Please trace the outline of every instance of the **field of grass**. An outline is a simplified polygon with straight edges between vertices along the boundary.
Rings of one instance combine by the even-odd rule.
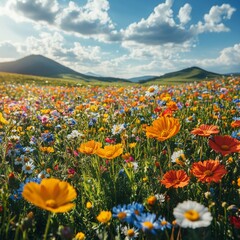
[[[132,239],[145,240],[187,240],[212,239],[234,240],[240,238],[240,158],[240,105],[239,92],[240,78],[226,78],[180,84],[168,85],[161,85],[157,82],[142,84],[91,82],[69,79],[55,79],[0,73],[0,239],[19,240],[27,239],[62,240],[128,240]]]

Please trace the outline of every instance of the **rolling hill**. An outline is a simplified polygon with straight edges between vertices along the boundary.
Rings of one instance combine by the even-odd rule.
[[[0,72],[14,73],[21,74],[36,76],[54,78],[80,79],[87,81],[94,81],[94,80],[110,82],[130,82],[129,80],[109,77],[101,77],[86,75],[73,70],[53,60],[48,58],[41,55],[30,55],[15,61],[0,63]]]
[[[194,66],[194,67],[187,68],[182,70],[165,74],[158,77],[152,78],[154,79],[140,81],[140,83],[144,83],[149,82],[153,83],[154,82],[159,82],[163,83],[167,82],[169,83],[174,82],[172,83],[178,82],[176,83],[190,82],[202,80],[211,79],[222,77],[222,74],[215,73],[207,71],[198,67]]]
[[[56,78],[61,79],[66,82],[67,81],[71,81],[100,82],[104,82],[108,83],[113,82],[123,83],[158,84],[177,84],[210,79],[220,78],[224,75],[221,74],[210,72],[195,66],[169,73],[159,76],[142,76],[134,78],[126,79],[110,77],[102,77],[93,73],[89,73],[89,75],[80,73],[69,68],[53,60],[48,58],[41,55],[30,55],[15,61],[10,62],[6,62],[0,63],[0,72],[12,73],[26,75],[31,76],[35,76],[51,78]],[[225,76],[229,76],[226,73]]]

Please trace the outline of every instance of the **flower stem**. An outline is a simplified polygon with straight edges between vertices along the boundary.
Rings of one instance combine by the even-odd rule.
[[[45,229],[43,240],[47,240],[48,230],[49,230],[51,217],[52,216],[50,212],[49,211],[47,222]]]
[[[171,152],[170,143],[168,142],[166,143],[167,147],[168,155],[169,160],[168,167],[172,167],[171,158]]]

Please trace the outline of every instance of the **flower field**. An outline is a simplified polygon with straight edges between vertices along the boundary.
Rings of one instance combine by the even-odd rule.
[[[186,240],[203,239],[240,239],[240,101],[239,94],[240,78],[228,78],[171,86],[152,85],[96,86],[90,85],[74,86],[45,86],[28,83],[0,83],[0,239],[16,240],[25,239],[97,240],[146,239]]]

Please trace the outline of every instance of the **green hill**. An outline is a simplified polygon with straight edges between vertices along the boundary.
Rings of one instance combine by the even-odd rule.
[[[130,82],[130,81],[123,79],[108,77],[98,77],[86,75],[73,70],[53,60],[48,58],[41,55],[30,55],[15,61],[7,62],[0,63],[0,72],[4,72],[20,74],[36,76],[54,78],[80,79],[87,81],[93,81],[114,82]]]
[[[168,73],[158,77],[152,78],[154,79],[144,81],[140,81],[140,83],[152,83],[171,84],[182,83],[198,81],[210,79],[213,79],[222,77],[222,75],[220,74],[215,73],[207,71],[198,67],[191,67],[179,71]]]

